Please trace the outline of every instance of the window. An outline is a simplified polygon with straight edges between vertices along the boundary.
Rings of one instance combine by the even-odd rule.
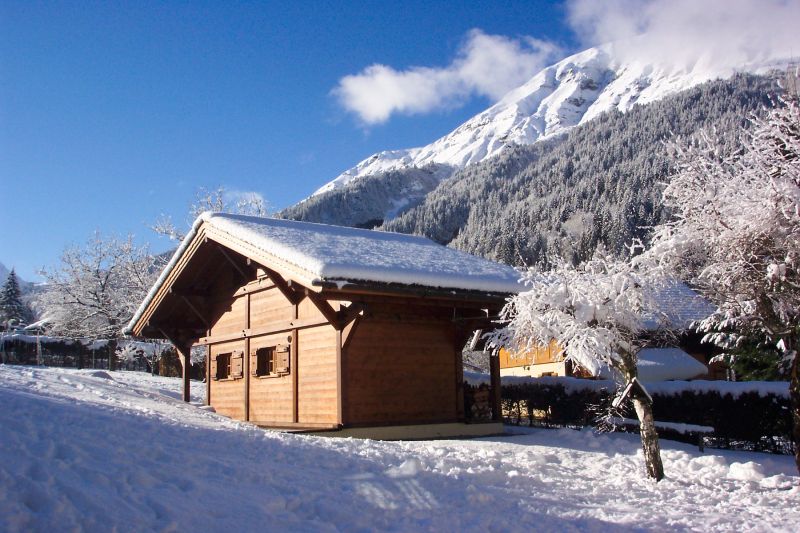
[[[275,347],[260,348],[256,352],[256,376],[265,376],[274,373],[275,353]]]
[[[289,373],[290,359],[290,345],[279,345],[260,348],[251,353],[251,375],[258,377],[278,377]]]
[[[211,375],[213,380],[220,380],[239,379],[243,377],[242,367],[243,365],[243,351],[237,351],[218,354],[211,359]]]
[[[216,363],[216,372],[211,371],[216,380],[224,379],[228,379],[230,377],[231,363],[231,353],[226,353],[222,354],[218,354],[215,359]]]

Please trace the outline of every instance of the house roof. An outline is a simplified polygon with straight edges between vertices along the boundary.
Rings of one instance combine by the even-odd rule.
[[[645,348],[639,351],[637,355],[638,361],[637,366],[638,376],[641,381],[647,381],[686,380],[696,378],[708,373],[708,368],[682,349],[674,347],[664,348]],[[607,367],[600,370],[600,378],[612,378],[612,371]]]
[[[256,261],[306,286],[326,286],[343,288],[349,285],[409,286],[456,292],[463,291],[508,294],[524,291],[519,274],[514,268],[443,246],[423,237],[305,222],[211,212],[206,212],[199,216],[125,330],[132,330],[173,272],[191,251],[192,243],[201,237],[215,240]]]
[[[655,296],[657,308],[659,312],[658,316],[647,316],[644,324],[648,330],[655,330],[663,327],[668,329],[679,330],[686,330],[690,328],[692,323],[706,318],[715,311],[716,307],[684,283],[676,281],[658,288]]]
[[[288,220],[207,212],[199,218],[216,229],[242,240],[256,248],[274,255],[322,281],[338,283],[349,281],[363,281],[494,292],[520,292],[525,287],[519,282],[520,274],[511,267],[443,246],[427,238],[403,234]]]

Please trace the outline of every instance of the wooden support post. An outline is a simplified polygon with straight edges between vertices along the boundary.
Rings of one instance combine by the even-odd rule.
[[[463,362],[463,355],[461,346],[456,343],[455,354],[456,394],[456,411],[458,420],[462,422],[465,420],[464,391]]]
[[[186,402],[190,402],[190,375],[191,355],[192,341],[182,340],[186,338],[178,335],[172,332],[168,332],[163,329],[158,328],[162,335],[173,344],[178,354],[182,367],[182,378],[183,382],[182,393],[182,399]]]
[[[243,367],[245,383],[244,384],[244,421],[250,421],[250,384],[251,380],[250,363],[250,338],[248,335],[245,339]],[[245,329],[249,331],[251,324],[251,296],[248,292],[245,297]]]
[[[181,343],[175,345],[177,351],[182,365],[182,379],[183,383],[182,392],[182,398],[184,402],[190,402],[190,376],[191,354],[191,345]]]
[[[209,406],[211,405],[211,383],[212,379],[211,374],[211,349],[210,345],[206,345],[206,405]]]
[[[339,426],[344,424],[343,412],[345,403],[343,383],[344,379],[344,371],[343,364],[344,366],[342,343],[342,331],[339,329],[336,330],[336,360],[337,397],[337,419]]]
[[[501,388],[500,368],[499,355],[497,354],[492,354],[490,357],[490,382],[491,390],[492,412],[492,421],[502,421]]]
[[[299,422],[299,383],[298,362],[299,356],[298,329],[293,329],[291,334],[292,340],[290,351],[290,372],[292,383],[292,420],[294,424]]]

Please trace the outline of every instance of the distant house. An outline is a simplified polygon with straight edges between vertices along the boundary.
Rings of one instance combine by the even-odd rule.
[[[171,339],[184,359],[194,344],[207,349],[207,402],[219,413],[263,426],[322,431],[379,438],[403,438],[496,433],[500,431],[499,366],[493,364],[494,391],[494,424],[465,425],[461,350],[473,330],[491,328],[508,295],[521,289],[515,269],[439,245],[421,237],[283,220],[205,212],[196,222],[127,327],[136,336]],[[184,399],[188,399],[189,377],[184,373]]]
[[[690,330],[692,323],[709,315],[715,308],[684,284],[678,283],[659,290],[659,317],[653,316],[646,321],[647,328],[654,333],[662,326],[680,332],[677,346],[651,347],[640,350],[638,370],[640,378],[645,381],[684,380],[701,378],[708,379],[724,379],[726,371],[708,362],[714,352],[710,347],[699,342],[699,336]],[[528,376],[537,377],[548,376],[599,377],[604,378],[611,377],[611,371],[601,372],[601,376],[593,376],[577,365],[566,359],[559,345],[552,341],[548,346],[539,346],[520,354],[513,354],[502,347],[499,352],[499,362],[502,376]]]

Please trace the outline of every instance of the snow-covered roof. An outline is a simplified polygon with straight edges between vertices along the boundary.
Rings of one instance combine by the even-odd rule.
[[[674,282],[658,288],[655,299],[660,316],[651,316],[646,319],[645,324],[647,328],[653,330],[663,326],[670,329],[683,330],[689,329],[692,323],[706,318],[716,310],[715,306],[694,291],[683,282]]]
[[[297,267],[321,281],[335,282],[356,281],[418,285],[425,287],[511,293],[518,293],[525,288],[519,281],[520,274],[511,267],[443,246],[423,237],[394,233],[287,220],[208,212],[201,215],[201,219],[214,228]]]
[[[525,289],[519,274],[514,268],[440,245],[424,237],[314,223],[211,212],[205,212],[196,219],[190,231],[179,246],[131,320],[123,331],[130,334],[183,255],[202,227],[207,227],[233,241],[246,244],[248,248],[291,266],[311,282],[330,282],[342,287],[349,283],[368,282],[405,285],[448,290],[465,290],[492,293],[519,293]]]
[[[639,380],[648,382],[674,380],[687,380],[706,375],[708,371],[706,366],[698,361],[689,354],[679,348],[673,347],[666,348],[644,348],[638,352],[638,362],[637,366]],[[600,377],[605,378],[613,377],[607,367],[600,372]]]

